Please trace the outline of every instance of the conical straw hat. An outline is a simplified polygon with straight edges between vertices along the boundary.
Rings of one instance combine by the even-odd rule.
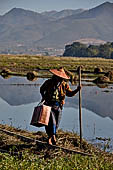
[[[68,77],[64,70],[65,69],[61,68],[59,69],[50,69],[49,71],[55,75],[62,78],[66,79],[70,79],[69,75]]]

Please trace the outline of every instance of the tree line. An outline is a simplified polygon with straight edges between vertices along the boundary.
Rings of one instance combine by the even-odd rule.
[[[90,45],[88,46],[79,42],[74,42],[74,43],[70,45],[66,45],[65,48],[65,50],[63,56],[81,57],[99,57],[113,59],[113,42],[108,42],[104,44],[98,45]]]

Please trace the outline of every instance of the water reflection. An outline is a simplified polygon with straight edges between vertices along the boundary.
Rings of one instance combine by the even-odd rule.
[[[28,81],[27,78],[16,77],[12,77],[8,79],[4,79],[0,76],[0,123],[9,124],[19,128],[23,128],[31,131],[32,130],[44,130],[44,128],[43,127],[38,129],[32,126],[30,126],[30,122],[33,110],[33,109],[38,103],[41,99],[41,97],[39,91],[40,85],[46,80],[41,78],[34,82]],[[113,132],[112,134],[113,124],[113,103],[112,105],[113,97],[113,89],[112,85],[107,88],[102,89],[96,86],[83,86],[82,91],[82,111],[83,137],[87,138],[88,140],[93,139],[97,137],[113,138]],[[78,102],[78,94],[72,98],[66,98],[66,103],[64,107],[61,121],[60,126],[62,129],[79,133]],[[76,86],[70,86],[73,90]]]
[[[31,103],[35,102],[40,100],[40,96],[39,89],[40,84],[43,82],[43,79],[39,79],[39,80],[34,82],[28,81],[26,78],[22,77],[24,78],[18,77],[19,78],[15,77],[13,77],[7,80],[2,79],[4,78],[0,78],[0,97],[4,100],[10,105],[16,106],[19,105]]]

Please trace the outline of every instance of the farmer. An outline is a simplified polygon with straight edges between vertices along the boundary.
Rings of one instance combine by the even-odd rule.
[[[80,86],[76,87],[78,88],[72,91],[70,88],[67,80],[71,79],[70,78],[66,73],[63,68],[59,68],[61,69],[51,69],[50,72],[54,74],[53,75],[51,79],[46,80],[42,86],[41,85],[40,92],[42,96],[42,101],[45,101],[44,104],[50,106],[51,106],[51,111],[48,126],[45,127],[47,135],[48,135],[48,144],[56,144],[56,130],[58,127],[62,109],[65,102],[65,96],[71,97],[75,95],[81,88]]]

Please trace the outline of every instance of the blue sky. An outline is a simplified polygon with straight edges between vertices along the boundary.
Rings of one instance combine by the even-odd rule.
[[[0,0],[0,15],[2,15],[10,10],[15,7],[18,8],[28,9],[33,11],[40,12],[46,11],[55,10],[59,11],[65,9],[75,9],[82,8],[89,9],[97,6],[107,1],[113,3],[113,0]]]

